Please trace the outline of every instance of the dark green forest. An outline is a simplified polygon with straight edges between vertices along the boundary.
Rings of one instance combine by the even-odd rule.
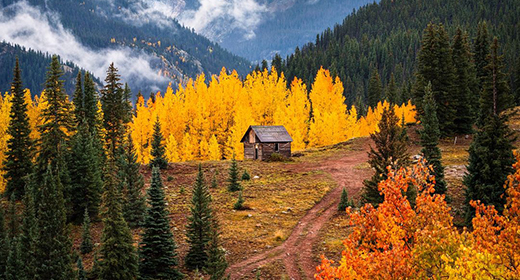
[[[2,66],[0,69],[0,92],[5,92],[11,90],[11,83],[13,79],[13,71],[15,64],[15,57],[18,57],[21,65],[24,65],[24,69],[21,74],[25,88],[30,89],[33,95],[37,94],[39,95],[44,87],[45,77],[44,73],[45,73],[52,59],[51,55],[37,51],[27,49],[18,45],[14,45],[0,41],[0,65]],[[69,93],[73,93],[75,86],[74,79],[80,70],[83,70],[73,63],[68,61],[63,63],[65,71],[63,77],[65,90]],[[98,84],[100,84],[100,80],[94,77],[94,81]]]
[[[500,51],[505,55],[506,69],[508,73],[514,73],[513,69],[520,49],[520,36],[518,19],[520,18],[520,6],[517,0],[474,0],[451,1],[441,0],[425,1],[419,0],[401,1],[383,0],[378,4],[370,4],[345,18],[343,22],[317,35],[315,42],[307,44],[301,48],[296,48],[293,54],[289,55],[282,61],[276,56],[272,65],[280,67],[290,82],[295,77],[302,78],[307,85],[311,84],[318,69],[322,66],[341,78],[344,84],[347,102],[350,106],[355,103],[357,95],[362,98],[363,104],[368,101],[369,78],[373,69],[377,69],[385,87],[389,83],[391,75],[394,74],[397,86],[409,93],[415,78],[414,73],[417,69],[417,56],[423,32],[429,23],[443,24],[452,39],[458,27],[469,33],[469,37],[473,42],[476,35],[479,21],[487,21],[490,37],[497,36],[501,47]],[[508,77],[512,84],[515,79],[515,74]]]

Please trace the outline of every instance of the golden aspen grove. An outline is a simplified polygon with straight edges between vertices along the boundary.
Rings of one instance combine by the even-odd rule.
[[[163,136],[167,159],[171,162],[198,160],[219,160],[223,158],[230,159],[234,153],[237,159],[243,159],[243,146],[240,140],[249,125],[284,125],[293,139],[293,150],[324,146],[341,142],[356,137],[367,136],[377,130],[377,125],[384,108],[388,108],[390,104],[385,101],[381,102],[374,108],[369,108],[366,117],[358,117],[355,107],[348,109],[344,102],[342,82],[338,78],[334,79],[326,69],[320,69],[310,92],[305,84],[299,79],[293,80],[287,89],[285,76],[274,69],[271,71],[253,72],[242,81],[234,70],[229,75],[227,69],[222,69],[221,74],[212,76],[208,82],[205,75],[200,75],[194,80],[190,80],[175,92],[169,86],[164,94],[155,93],[155,103],[151,97],[147,101],[140,97],[135,104],[135,113],[130,124],[130,133],[135,144],[139,163],[148,164],[151,158],[151,144],[154,122],[158,118],[162,125],[161,129]],[[31,94],[27,89],[26,100],[31,128],[31,138],[36,141],[39,137],[37,127],[40,123],[40,113],[45,105],[43,95],[34,97],[31,101]],[[7,92],[0,102],[0,124],[6,124],[0,126],[0,159],[2,159],[6,148],[7,136],[6,132],[9,122],[10,96]],[[405,123],[415,122],[415,107],[409,102],[400,106],[394,105],[395,114],[404,118]],[[0,181],[0,192],[5,186],[5,181]],[[311,105],[313,112],[311,117]]]

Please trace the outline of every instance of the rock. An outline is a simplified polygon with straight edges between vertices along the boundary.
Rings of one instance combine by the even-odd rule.
[[[261,223],[257,223],[256,226],[258,228],[262,227],[262,224]]]
[[[284,211],[280,212],[283,214],[288,214],[288,212]]]
[[[248,214],[247,217],[250,218],[252,217],[252,214]]]
[[[292,208],[288,207],[290,208],[287,208],[287,212],[292,212]]]
[[[253,179],[259,179],[261,177],[258,176],[254,176]]]

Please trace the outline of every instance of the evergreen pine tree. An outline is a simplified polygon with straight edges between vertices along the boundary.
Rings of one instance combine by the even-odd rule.
[[[218,184],[217,175],[218,171],[215,171],[214,175],[213,175],[211,184],[211,188],[215,189],[218,188]]]
[[[71,219],[79,223],[83,220],[83,210],[88,208],[90,217],[97,217],[99,210],[103,185],[102,175],[101,170],[102,170],[99,147],[96,145],[94,137],[89,130],[86,123],[82,121],[77,132],[73,137],[71,145],[72,146],[69,167],[71,184],[70,189],[70,195],[72,206]]]
[[[466,201],[465,210],[465,216],[467,225],[471,225],[471,221],[475,214],[475,209],[468,204],[473,200],[478,200],[487,205],[494,205],[496,209],[500,212],[504,209],[505,199],[505,190],[503,186],[509,174],[513,172],[512,164],[514,163],[514,157],[512,152],[511,135],[512,134],[503,118],[496,115],[488,117],[484,126],[476,135],[469,149],[469,161],[466,174],[463,181],[466,187],[465,194]]]
[[[416,83],[414,89],[414,98],[419,116],[423,114],[422,100],[424,99],[424,90],[430,81],[432,85],[433,95],[437,105],[437,115],[439,119],[439,124],[440,130],[443,135],[450,135],[455,131],[454,122],[456,115],[456,104],[451,100],[453,95],[453,87],[455,76],[455,71],[453,64],[451,50],[449,43],[449,37],[442,24],[436,25],[430,23],[425,30],[421,44],[421,48],[418,55],[418,69]]]
[[[345,212],[346,208],[354,206],[354,205],[353,201],[349,200],[348,195],[348,194],[345,188],[343,188],[342,192],[338,206],[338,211],[341,212]]]
[[[368,100],[367,104],[368,106],[373,108],[377,106],[378,102],[382,99],[383,95],[382,85],[378,70],[375,68],[373,68],[372,71],[369,81],[368,88]]]
[[[81,256],[80,258],[79,256],[76,264],[77,268],[77,280],[87,280],[86,272],[85,272],[82,260]]]
[[[371,203],[376,206],[385,199],[380,195],[378,188],[378,183],[387,179],[387,167],[391,166],[396,169],[409,165],[409,156],[407,152],[407,143],[402,132],[403,128],[398,125],[399,119],[395,114],[394,110],[385,108],[380,121],[378,125],[379,131],[370,135],[371,139],[375,143],[376,149],[372,148],[368,154],[369,158],[368,164],[376,171],[372,178],[364,181],[364,187],[362,196],[365,203]]]
[[[233,192],[241,190],[242,188],[239,182],[239,174],[238,165],[234,155],[233,156],[229,170],[228,187],[228,191]]]
[[[17,199],[21,199],[23,196],[26,182],[24,178],[32,172],[33,168],[32,158],[34,150],[33,142],[30,137],[31,130],[27,113],[27,105],[25,101],[24,91],[21,79],[21,72],[18,59],[17,57],[14,72],[14,76],[11,88],[12,94],[12,104],[10,114],[10,120],[7,132],[10,137],[7,142],[6,158],[4,162],[5,178],[7,182],[5,193],[6,197],[10,197],[14,193]]]
[[[93,245],[90,230],[90,222],[89,213],[87,208],[85,208],[83,220],[82,243],[81,241],[80,250],[81,254],[86,254],[90,253],[93,249]]]
[[[212,224],[212,211],[210,207],[211,200],[211,196],[204,181],[204,177],[202,168],[199,164],[199,171],[193,190],[190,211],[190,215],[188,218],[187,233],[189,248],[185,261],[186,266],[190,269],[200,269],[206,267],[209,256],[208,253],[208,244],[211,238]]]
[[[430,166],[431,164],[433,168],[433,175],[435,175],[435,193],[441,194],[445,194],[447,187],[444,178],[444,168],[441,161],[441,152],[438,146],[440,134],[435,101],[432,93],[431,84],[429,84],[425,90],[425,94],[423,102],[424,113],[421,119],[421,121],[423,128],[420,132],[421,144],[423,147],[421,151]]]
[[[0,207],[0,276],[6,275],[5,274],[7,262],[7,259],[9,251],[9,244],[7,235],[7,231],[5,226],[5,222],[4,211],[3,207]]]
[[[84,84],[83,105],[84,117],[84,121],[87,125],[91,133],[97,138],[95,142],[99,141],[101,144],[101,135],[100,131],[102,126],[102,121],[99,115],[98,108],[98,103],[99,99],[96,91],[95,84],[91,77],[90,73],[87,72],[85,75]]]
[[[502,73],[502,56],[498,56],[498,41],[496,37],[491,48],[491,53],[488,57],[489,64],[484,68],[486,76],[482,76],[483,88],[481,95],[481,112],[479,119],[482,129],[477,133],[469,149],[469,162],[467,168],[468,172],[464,178],[464,183],[466,187],[466,222],[469,226],[476,211],[468,204],[473,200],[480,200],[483,204],[493,205],[500,213],[504,208],[505,198],[503,185],[509,174],[513,172],[512,165],[514,161],[512,141],[512,133],[507,124],[507,115],[499,114],[511,105],[513,99],[510,94],[505,74]]]
[[[482,90],[483,82],[483,77],[486,76],[486,71],[484,68],[489,64],[488,57],[490,50],[490,46],[489,35],[486,21],[478,22],[477,33],[476,37],[474,41],[474,58],[476,70],[477,80],[479,86],[478,88],[480,92]]]
[[[35,195],[36,190],[34,176],[30,175],[25,191],[25,194],[23,202],[24,206],[20,236],[20,259],[23,264],[23,270],[18,272],[21,279],[35,279],[36,263],[33,255],[36,249],[36,234],[37,230],[36,209],[36,204]]]
[[[390,79],[390,80],[385,91],[386,93],[386,98],[388,102],[392,105],[396,104],[400,105],[399,99],[398,97],[397,86],[395,80],[394,74],[392,72]]]
[[[127,105],[125,102],[125,92],[120,81],[120,76],[117,69],[112,62],[107,71],[104,88],[101,92],[101,100],[104,119],[103,125],[106,132],[105,141],[108,147],[110,147],[109,154],[116,159],[115,155],[122,143],[125,132],[125,122],[128,114],[127,109]]]
[[[480,125],[484,124],[487,118],[492,115],[498,115],[505,110],[512,106],[514,102],[513,97],[511,94],[506,75],[503,72],[504,67],[503,62],[503,56],[499,54],[499,49],[498,40],[495,36],[491,48],[491,52],[488,57],[489,64],[484,68],[485,72],[485,76],[482,77],[482,90],[480,98],[480,112],[478,124]]]
[[[165,148],[163,142],[163,138],[161,130],[161,125],[159,119],[157,118],[154,124],[154,130],[152,138],[152,144],[151,142],[152,147],[151,154],[153,157],[150,163],[151,167],[156,166],[162,169],[167,169],[168,163],[165,157]]]
[[[246,171],[248,170],[244,170],[244,171],[241,178],[243,182],[244,181],[249,181],[251,178],[250,174]]]
[[[94,269],[97,273],[98,279],[103,280],[107,280],[126,279],[133,280],[138,278],[138,260],[135,248],[134,249],[132,235],[130,229],[123,216],[121,202],[121,195],[119,191],[114,173],[115,165],[113,162],[109,162],[109,167],[105,176],[105,186],[103,196],[103,228],[101,240],[101,245],[98,254],[98,260]]]
[[[78,124],[84,120],[85,116],[84,96],[84,92],[82,82],[82,75],[81,71],[79,71],[76,79],[75,90],[73,95],[74,113],[76,121],[77,125]]]
[[[38,202],[38,216],[36,232],[34,257],[35,261],[35,275],[34,279],[60,279],[67,280],[74,278],[72,258],[72,244],[69,238],[66,222],[65,202],[63,196],[62,185],[57,174],[58,172],[51,169],[51,165],[49,164],[44,176],[40,191]]]
[[[244,199],[243,198],[242,191],[240,191],[239,195],[236,202],[233,207],[234,210],[242,210],[243,208]]]
[[[475,73],[472,69],[472,57],[467,35],[463,33],[461,29],[458,28],[452,44],[452,57],[455,70],[454,88],[453,89],[452,102],[456,104],[457,115],[453,121],[455,130],[453,131],[458,134],[467,134],[472,132],[472,126],[474,121],[473,114],[474,108],[477,104],[471,101],[475,101],[478,99],[475,98],[478,94],[477,88],[475,87],[476,79]]]
[[[210,233],[210,239],[208,243],[208,254],[209,256],[206,267],[204,268],[204,272],[210,276],[210,280],[219,280],[224,279],[224,275],[227,268],[228,264],[225,258],[225,251],[221,244],[220,239],[219,227],[218,223],[215,218],[213,221],[212,229]]]
[[[122,189],[124,193],[124,200],[123,211],[125,220],[131,228],[138,227],[142,221],[144,217],[146,206],[145,198],[142,193],[142,190],[144,186],[144,182],[143,177],[139,171],[140,166],[137,160],[137,156],[134,148],[132,139],[130,135],[128,135],[128,139],[124,145],[118,163],[118,174],[119,180],[123,185]]]
[[[45,101],[47,105],[43,110],[41,114],[43,124],[39,127],[40,137],[40,144],[39,155],[37,160],[39,179],[47,172],[48,164],[51,164],[51,168],[55,169],[60,161],[63,157],[66,151],[66,144],[69,138],[69,132],[73,130],[73,123],[72,108],[67,99],[68,98],[63,88],[63,81],[60,79],[63,74],[59,60],[57,56],[53,56],[50,68],[47,74],[45,92]],[[64,182],[62,177],[66,172],[66,166],[60,166],[60,179],[62,185]]]
[[[166,204],[164,191],[159,167],[153,167],[152,172],[152,179],[150,188],[148,190],[148,202],[149,206],[146,212],[146,216],[143,223],[143,227],[142,240],[139,247],[139,270],[141,279],[180,279],[184,277],[177,268],[178,265],[176,249],[177,249],[171,229],[168,217],[169,213]]]

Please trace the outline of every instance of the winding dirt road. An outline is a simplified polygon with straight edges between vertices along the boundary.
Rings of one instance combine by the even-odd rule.
[[[303,163],[299,165],[290,166],[291,169],[306,170],[321,170],[329,173],[337,183],[337,187],[332,190],[318,203],[311,208],[297,224],[288,238],[281,245],[230,266],[227,271],[232,279],[242,279],[252,275],[252,271],[274,261],[282,259],[289,279],[299,280],[304,279],[313,279],[318,262],[313,252],[313,247],[319,240],[319,232],[337,211],[337,207],[342,190],[345,186],[350,197],[357,198],[362,187],[363,180],[369,177],[371,173],[370,168],[355,168],[368,160],[367,154],[368,148],[367,140],[362,144],[354,144],[353,150],[343,152],[340,156],[336,155],[332,158],[314,163]]]

